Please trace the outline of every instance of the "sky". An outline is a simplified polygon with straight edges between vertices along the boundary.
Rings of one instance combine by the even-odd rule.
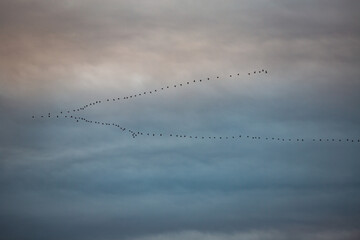
[[[10,240],[57,239],[82,240],[166,240],[170,239],[209,240],[279,240],[294,239],[335,240],[339,239],[354,240],[360,238],[360,130],[360,23],[359,18],[360,2],[349,0],[253,1],[209,0],[188,1],[150,0],[129,1],[113,0],[96,1],[92,0],[1,0],[0,8],[0,238]],[[126,129],[71,119],[70,115],[94,121],[113,123]],[[103,103],[70,113],[65,119],[66,112],[99,100]],[[266,137],[285,138],[293,141],[264,140]],[[127,99],[122,98],[145,92],[149,94]],[[143,133],[133,138],[128,129]],[[215,136],[215,139],[201,139],[200,136]],[[169,134],[181,134],[187,137],[174,137]],[[154,138],[144,133],[155,133]]]

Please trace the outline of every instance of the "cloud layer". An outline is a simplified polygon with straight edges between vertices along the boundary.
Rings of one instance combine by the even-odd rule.
[[[53,113],[81,106],[95,100],[123,96],[195,79],[222,76],[221,80],[168,91],[126,102],[103,104],[84,111],[80,115],[93,120],[114,122],[140,131],[210,135],[243,135],[313,138],[359,138],[360,132],[360,80],[360,27],[357,18],[360,3],[352,1],[218,1],[80,1],[0,1],[0,183],[0,239],[130,239],[139,240],[162,239],[248,239],[254,240],[285,239],[357,239],[359,235],[359,161],[360,151],[357,143],[272,143],[261,141],[199,141],[184,139],[140,137],[132,140],[128,134],[105,127],[62,120],[31,119],[32,115]],[[247,76],[247,72],[262,68],[269,69],[269,75]],[[232,79],[224,77],[237,72],[240,76]]]

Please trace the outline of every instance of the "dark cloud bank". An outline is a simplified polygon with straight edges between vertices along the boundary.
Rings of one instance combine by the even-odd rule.
[[[105,104],[81,113],[89,119],[115,122],[128,127],[145,131],[207,135],[247,134],[260,136],[346,138],[358,139],[360,135],[360,77],[360,28],[358,19],[359,5],[356,1],[89,1],[5,1],[0,4],[0,239],[18,239],[126,239],[141,240],[164,239],[256,240],[289,239],[358,239],[360,218],[360,152],[359,144],[339,143],[274,143],[262,141],[197,141],[188,139],[156,138],[130,138],[128,134],[106,127],[81,124],[63,120],[32,120],[30,115],[57,111],[81,105],[93,100],[130,94],[184,81],[240,72],[240,77],[174,90],[124,103]],[[269,75],[248,78],[246,72],[261,68],[269,69]]]

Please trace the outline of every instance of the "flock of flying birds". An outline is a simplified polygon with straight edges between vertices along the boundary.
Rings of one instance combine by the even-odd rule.
[[[211,80],[209,77],[204,80],[195,80],[173,85],[169,85],[161,88],[149,91],[145,91],[137,94],[121,97],[113,98],[108,98],[102,101],[100,100],[91,102],[81,107],[75,109],[62,111],[58,114],[54,115],[50,113],[46,115],[42,115],[38,117],[39,118],[60,118],[69,119],[73,120],[77,122],[89,123],[99,125],[110,126],[115,127],[123,131],[129,132],[134,139],[139,136],[160,137],[166,137],[185,138],[205,140],[214,139],[224,140],[229,139],[237,139],[260,140],[270,141],[287,142],[302,142],[307,141],[303,138],[289,138],[269,137],[265,137],[245,135],[221,136],[207,136],[193,135],[174,133],[167,134],[163,133],[153,133],[136,131],[132,129],[126,128],[115,123],[111,123],[91,120],[81,117],[73,115],[77,112],[83,111],[90,107],[107,102],[114,102],[123,100],[127,100],[161,92],[171,88],[175,88],[190,85],[196,83],[200,83]],[[318,138],[314,138],[309,141],[318,142],[356,142],[360,143],[360,139],[352,139]],[[263,69],[258,71],[248,72],[247,75],[263,74],[267,74],[268,70]],[[237,75],[229,75],[230,78],[234,77]],[[34,119],[37,118],[35,115],[31,117]],[[216,78],[217,79],[221,78],[218,75]],[[238,72],[237,76],[241,76]]]

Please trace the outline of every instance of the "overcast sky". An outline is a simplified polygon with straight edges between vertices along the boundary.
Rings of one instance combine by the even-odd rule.
[[[360,238],[360,131],[360,2],[351,0],[290,1],[284,0],[231,1],[217,0],[180,1],[160,0],[153,1],[89,0],[1,0],[0,5],[0,239],[61,240],[156,240],[180,239],[199,240],[269,240],[304,239],[327,240],[343,239],[354,240]],[[54,117],[62,111],[76,109],[99,99],[102,103],[72,114],[94,121],[108,122],[146,133],[165,134],[157,137],[138,136],[132,139],[131,133],[118,128]],[[158,93],[120,101],[111,100],[156,89]],[[211,139],[170,138],[169,134],[217,137]],[[219,139],[219,136],[260,136],[255,141],[251,138]],[[293,141],[266,141],[265,137],[285,138]],[[263,69],[268,70],[267,74],[252,73]],[[163,91],[159,89],[166,86],[173,86]]]

